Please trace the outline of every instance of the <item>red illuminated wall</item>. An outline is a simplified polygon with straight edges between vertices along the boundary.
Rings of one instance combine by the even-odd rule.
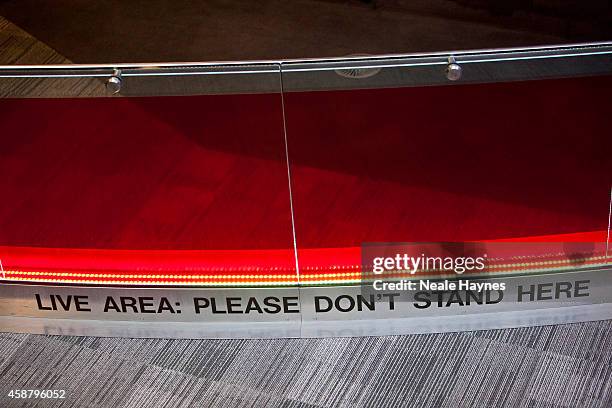
[[[288,143],[297,245],[300,250],[359,246],[362,242],[480,240],[606,230],[612,177],[610,125],[612,77],[596,77],[542,81],[411,88],[291,93],[285,94]],[[274,251],[274,263],[295,274],[291,217],[280,94],[83,99],[0,99],[0,246],[99,249]],[[306,264],[322,259],[301,250]]]

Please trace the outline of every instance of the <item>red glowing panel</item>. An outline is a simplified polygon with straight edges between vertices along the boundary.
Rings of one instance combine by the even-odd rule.
[[[230,255],[219,257],[219,251],[244,251],[244,255],[236,255],[244,267],[259,267],[266,273],[296,276],[280,94],[261,94],[255,95],[130,98],[0,100],[0,192],[0,245],[5,246],[4,267],[10,267],[10,247],[41,247],[65,249],[133,250],[182,250],[213,251],[200,253],[199,265],[207,265],[206,256],[211,256],[211,262],[221,268],[220,259],[226,260],[228,269],[232,264]],[[45,270],[65,266],[58,258],[50,257]],[[93,258],[104,264],[105,257],[97,253]],[[161,254],[163,259],[178,255]]]
[[[292,250],[119,250],[13,247],[0,247],[0,256],[3,260],[2,277],[10,281],[83,284],[207,286],[214,287],[232,286],[236,287],[293,286],[297,285]],[[612,260],[605,255],[607,231],[532,237],[483,243],[483,253],[489,254],[488,270],[481,272],[487,276],[522,273],[537,273],[544,270],[548,273],[566,269],[574,261],[565,254],[579,254],[582,259],[580,267],[595,267],[609,264]],[[373,277],[372,273],[362,269],[362,253],[360,247],[318,248],[301,250],[299,283],[303,285],[332,284],[354,284]],[[415,278],[410,273],[399,271],[385,278]],[[439,271],[420,271],[418,277],[427,276],[440,277]]]
[[[386,89],[288,93],[285,97],[297,240],[301,259],[305,248],[360,246],[364,242],[397,242],[482,240],[603,230],[607,229],[612,169],[610,132],[612,105],[608,90],[612,87],[612,76],[541,81]]]

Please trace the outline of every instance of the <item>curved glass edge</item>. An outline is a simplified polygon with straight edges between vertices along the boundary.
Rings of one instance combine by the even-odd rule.
[[[241,289],[117,288],[63,287],[39,285],[0,285],[0,331],[120,337],[232,338],[307,337],[349,337],[471,331],[603,320],[612,318],[612,301],[609,270],[602,270],[563,274],[559,276],[514,278],[506,280],[508,287],[503,298],[492,292],[482,302],[467,304],[444,299],[442,303],[420,297],[413,302],[394,302],[391,296],[371,302],[360,299],[359,289],[354,287],[308,288],[271,288],[252,291]]]
[[[464,61],[455,57],[455,62],[460,68],[460,78],[448,79],[448,61],[443,61],[421,64],[408,61],[404,63],[354,64],[346,68],[311,70],[293,69],[293,66],[282,66],[283,71],[284,91],[289,92],[389,88],[410,87],[440,85],[455,85],[471,83],[484,83],[549,79],[571,77],[605,75],[612,73],[612,54],[599,54],[595,55],[582,55],[560,56],[553,58],[529,58],[503,59]]]
[[[262,93],[273,92],[278,89],[278,73],[283,75],[283,91],[297,91],[415,86],[540,79],[573,76],[602,75],[612,73],[612,43],[573,44],[562,46],[485,50],[451,51],[438,53],[336,58],[328,59],[201,63],[86,65],[20,66],[0,66],[0,97],[95,97]],[[104,83],[114,75],[120,75],[122,82],[121,89],[115,94],[108,91]],[[449,64],[456,64],[460,69],[459,77],[448,74]]]
[[[0,316],[0,330],[4,332],[55,335],[139,338],[212,339],[257,339],[358,337],[392,335],[402,335],[477,331],[577,323],[612,319],[612,304],[607,303],[531,311],[506,312],[472,315],[362,321],[349,320],[329,322],[311,321],[293,321],[269,323],[213,323],[118,321],[74,320],[62,319]]]
[[[252,66],[243,65],[235,66],[205,66],[196,67],[188,66],[157,68],[147,66],[131,68],[107,68],[103,67],[83,69],[77,66],[53,67],[0,67],[0,98],[47,98],[168,96],[231,94],[253,94],[278,93],[280,88],[280,66],[275,64]],[[109,88],[107,84],[109,79],[114,77],[120,80],[120,88]]]

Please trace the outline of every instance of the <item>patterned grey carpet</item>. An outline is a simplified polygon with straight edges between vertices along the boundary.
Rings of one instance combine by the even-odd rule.
[[[612,321],[467,333],[361,338],[255,340],[158,340],[0,334],[0,407],[357,407],[612,407]],[[0,64],[70,62],[0,16]],[[66,399],[16,399],[7,397],[11,389],[53,389],[66,391]]]
[[[3,334],[0,338],[0,406],[5,407],[151,407],[484,407],[612,407],[612,321],[491,331],[425,335],[354,338],[253,340],[194,340],[126,339]],[[66,398],[62,400],[17,400],[6,397],[11,388],[66,389]]]

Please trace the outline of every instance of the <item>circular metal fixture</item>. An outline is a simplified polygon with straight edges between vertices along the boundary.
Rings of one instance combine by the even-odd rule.
[[[460,65],[456,63],[455,57],[451,56],[448,59],[448,64],[446,69],[446,73],[447,79],[451,81],[455,81],[460,79],[462,74],[462,69]]]
[[[108,78],[105,84],[107,90],[112,94],[116,94],[120,92],[122,83],[121,72],[120,70],[115,70],[110,78]]]

